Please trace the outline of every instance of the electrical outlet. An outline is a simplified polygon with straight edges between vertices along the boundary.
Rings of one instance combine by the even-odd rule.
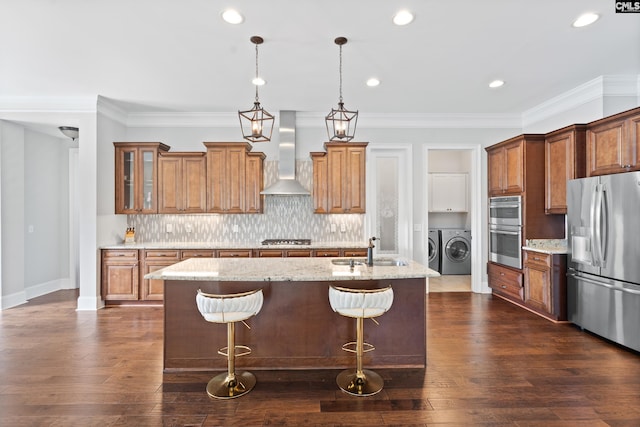
[[[239,231],[239,226],[236,224],[235,223],[232,227],[232,229],[234,233],[238,233]]]
[[[28,231],[29,233],[33,233],[34,231],[34,227],[33,225],[29,225],[28,227]]]
[[[172,233],[173,231],[173,225],[171,224],[166,224],[166,233]]]
[[[331,223],[330,226],[330,232],[335,233],[337,231],[337,227],[335,223]]]
[[[414,224],[413,229],[414,232],[421,232],[422,230],[422,224]]]
[[[341,224],[340,227],[340,231],[344,233],[345,231],[346,233],[346,226],[345,224]]]
[[[187,233],[191,233],[193,231],[192,226],[192,225],[187,223],[186,225],[185,223],[185,230]]]

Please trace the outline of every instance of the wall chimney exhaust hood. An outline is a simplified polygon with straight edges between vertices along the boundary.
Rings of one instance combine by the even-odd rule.
[[[295,178],[296,160],[296,142],[295,129],[296,115],[295,111],[282,110],[279,114],[279,153],[278,176],[276,182],[263,190],[260,194],[269,195],[310,195],[309,191],[304,188]]]

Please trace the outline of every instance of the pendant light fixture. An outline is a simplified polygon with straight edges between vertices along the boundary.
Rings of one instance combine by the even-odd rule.
[[[249,39],[255,45],[255,54],[256,62],[254,83],[256,87],[255,92],[255,101],[252,109],[244,111],[238,111],[243,137],[250,142],[263,142],[270,141],[274,123],[274,116],[262,108],[259,101],[258,92],[259,81],[258,66],[258,45],[262,44],[264,40],[259,36],[254,36]]]
[[[339,86],[339,96],[338,109],[332,109],[330,113],[326,116],[326,125],[328,134],[330,141],[338,141],[347,142],[354,138],[357,121],[358,111],[350,111],[345,109],[342,96],[342,46],[347,43],[346,37],[338,37],[333,41],[340,47]]]

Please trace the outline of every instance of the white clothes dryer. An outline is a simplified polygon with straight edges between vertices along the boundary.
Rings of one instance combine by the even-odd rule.
[[[439,230],[435,229],[428,229],[428,251],[428,267],[435,271],[440,272],[441,268],[441,260],[440,239],[440,235]]]
[[[471,275],[471,234],[470,230],[456,229],[440,229],[441,249],[441,269],[440,273],[443,275]]]

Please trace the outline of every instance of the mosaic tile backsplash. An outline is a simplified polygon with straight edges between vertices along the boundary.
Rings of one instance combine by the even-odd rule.
[[[128,227],[136,227],[136,242],[207,242],[230,243],[258,243],[265,239],[291,239],[295,238],[310,239],[314,242],[349,242],[364,241],[364,215],[348,214],[325,215],[313,213],[313,201],[311,196],[265,196],[264,214],[230,214],[154,215],[127,215]],[[296,177],[305,188],[311,191],[313,173],[311,161],[296,161]],[[264,175],[265,187],[276,181],[278,170],[278,161],[264,161]],[[169,227],[173,232],[166,232]]]

